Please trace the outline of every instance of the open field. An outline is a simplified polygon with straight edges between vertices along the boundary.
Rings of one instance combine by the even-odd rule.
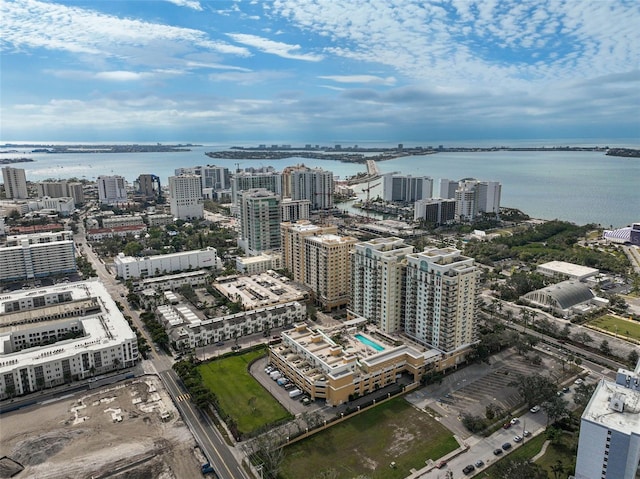
[[[413,407],[403,398],[396,398],[362,413],[285,449],[286,455],[280,476],[284,479],[314,479],[335,470],[335,479],[350,479],[362,474],[373,479],[383,478],[388,479],[403,478],[410,474],[410,468],[421,469],[427,459],[437,459],[457,448],[458,444],[449,431],[434,419],[422,411]],[[390,466],[392,460],[398,465],[394,470]]]
[[[253,350],[245,353],[223,357],[200,365],[199,369],[206,387],[213,391],[217,397],[221,409],[234,420],[240,433],[248,434],[265,426],[291,417],[286,409],[250,375],[248,368],[251,362],[265,354],[264,350]]]
[[[193,438],[158,378],[147,376],[122,383],[75,394],[45,405],[38,405],[3,414],[0,429],[0,457],[6,455],[24,466],[24,471],[17,473],[16,478],[60,479],[66,478],[161,479],[181,479],[198,475],[202,456],[197,449]],[[0,477],[10,477],[11,473],[4,476],[0,470]]]
[[[626,336],[636,340],[640,340],[640,323],[623,319],[610,315],[604,315],[588,323],[590,325],[604,330],[614,335]]]

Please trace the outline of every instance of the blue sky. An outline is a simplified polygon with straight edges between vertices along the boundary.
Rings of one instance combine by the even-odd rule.
[[[0,0],[0,142],[24,140],[77,141],[306,142],[412,142],[496,139],[577,138],[640,138],[640,2],[633,0],[431,0],[208,0],[72,1]]]

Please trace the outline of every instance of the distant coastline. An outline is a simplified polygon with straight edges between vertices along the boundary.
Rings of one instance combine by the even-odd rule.
[[[110,153],[131,153],[184,152],[191,151],[191,147],[197,147],[202,145],[189,144],[165,145],[160,144],[150,145],[132,144],[102,145],[98,144],[94,145],[89,144],[85,145],[57,145],[35,144],[12,144],[8,143],[0,146],[0,152],[2,152],[1,148],[31,148],[33,153],[65,154]]]
[[[16,163],[33,162],[34,160],[30,158],[6,158],[4,159],[0,159],[0,164],[12,164]]]

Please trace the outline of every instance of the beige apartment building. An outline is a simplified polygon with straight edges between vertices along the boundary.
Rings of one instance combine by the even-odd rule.
[[[349,302],[351,287],[350,253],[357,241],[354,237],[331,234],[323,234],[315,236],[307,236],[304,241],[305,245],[305,284],[313,290],[316,296],[316,301],[325,311],[329,311],[346,306]]]
[[[305,282],[306,273],[305,264],[305,238],[311,236],[326,234],[337,234],[337,226],[333,225],[329,226],[319,226],[314,224],[307,220],[303,220],[294,223],[290,222],[284,222],[280,224],[283,266],[292,274],[293,280],[301,283]]]

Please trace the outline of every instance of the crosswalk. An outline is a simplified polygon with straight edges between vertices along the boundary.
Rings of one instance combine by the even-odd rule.
[[[184,393],[186,394],[182,394],[176,397],[176,401],[179,402],[181,402],[189,400],[191,396],[190,395],[189,393]]]

